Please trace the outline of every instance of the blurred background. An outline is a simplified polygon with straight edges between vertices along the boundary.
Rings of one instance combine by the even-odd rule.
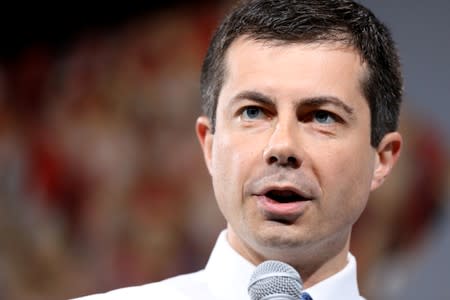
[[[48,8],[41,5],[3,6],[1,10],[0,67],[0,299],[65,299],[131,285],[138,285],[203,268],[219,231],[226,225],[215,204],[210,182],[194,132],[194,122],[199,113],[199,77],[200,67],[212,32],[231,1],[171,1],[143,3],[137,1],[99,6],[67,2]],[[450,299],[450,258],[449,154],[450,128],[450,58],[450,3],[443,0],[415,1],[408,0],[386,1],[360,1],[373,10],[392,30],[400,51],[405,77],[405,98],[401,127],[407,144],[401,159],[389,181],[374,194],[353,235],[352,251],[357,257],[362,292],[369,299]]]

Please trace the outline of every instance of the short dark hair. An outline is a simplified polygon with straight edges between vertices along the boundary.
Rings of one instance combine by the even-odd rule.
[[[386,133],[397,130],[402,92],[402,79],[398,54],[395,45],[388,28],[377,19],[371,11],[359,4],[349,0],[247,0],[236,5],[225,18],[213,36],[202,67],[201,82],[202,109],[204,114],[211,119],[213,133],[215,124],[217,103],[224,79],[225,73],[225,56],[228,49],[234,40],[245,35],[252,39],[285,43],[341,42],[353,47],[359,52],[363,60],[367,65],[368,74],[362,83],[362,89],[371,111],[371,145],[376,147]]]

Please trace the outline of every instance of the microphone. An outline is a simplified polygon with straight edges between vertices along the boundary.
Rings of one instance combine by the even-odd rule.
[[[250,279],[248,290],[249,295],[251,300],[297,300],[301,299],[301,292],[303,288],[303,283],[299,274],[294,268],[287,264],[279,261],[272,260],[268,260],[257,266]]]

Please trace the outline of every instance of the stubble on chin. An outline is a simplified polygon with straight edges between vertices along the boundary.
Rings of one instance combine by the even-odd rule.
[[[247,234],[254,248],[264,250],[268,252],[300,249],[308,244],[308,239],[304,235],[304,234],[298,231],[294,224],[288,225],[274,221],[263,221],[265,223],[252,230]]]

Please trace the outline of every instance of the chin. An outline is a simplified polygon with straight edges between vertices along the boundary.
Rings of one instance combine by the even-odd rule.
[[[253,236],[256,243],[261,247],[268,249],[295,249],[301,247],[305,245],[309,239],[293,225],[278,224],[274,222],[276,224],[270,224],[266,226],[257,230]]]

